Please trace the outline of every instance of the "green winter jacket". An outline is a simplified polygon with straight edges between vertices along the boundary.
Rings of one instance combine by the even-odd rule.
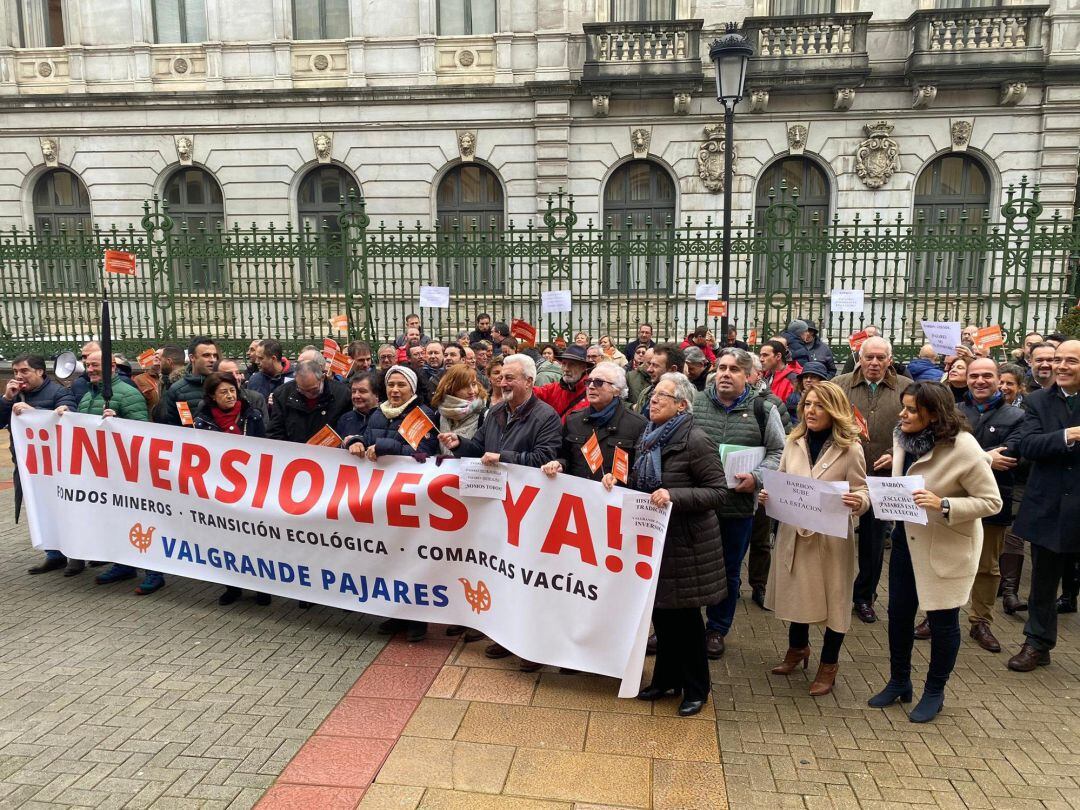
[[[141,392],[134,386],[121,381],[119,376],[114,376],[112,382],[112,397],[108,405],[121,418],[143,421],[149,421],[146,401]],[[78,412],[93,415],[102,415],[105,407],[104,399],[101,393],[101,384],[91,384],[89,389],[78,405]]]

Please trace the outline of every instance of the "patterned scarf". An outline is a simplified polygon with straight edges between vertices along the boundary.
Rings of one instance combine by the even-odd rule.
[[[932,427],[927,427],[918,433],[912,434],[904,433],[898,425],[894,429],[894,440],[905,451],[905,461],[910,463],[920,458],[933,449],[936,442]]]
[[[691,416],[688,412],[673,417],[659,426],[651,423],[638,441],[637,450],[637,457],[634,464],[633,473],[636,487],[639,491],[652,492],[661,486],[662,474],[661,452],[681,425]]]
[[[483,400],[476,398],[469,400],[459,398],[452,395],[446,395],[439,406],[440,421],[439,432],[446,433],[453,433],[464,440],[473,438],[479,428],[480,413],[486,408],[486,404]],[[442,446],[444,454],[451,454],[448,447]]]
[[[402,415],[418,398],[414,395],[402,405],[398,407],[394,407],[390,405],[389,401],[382,402],[379,407],[381,411],[388,421],[393,421]]]
[[[608,424],[614,416],[619,402],[616,397],[604,408],[600,410],[595,410],[590,406],[585,412],[584,421],[595,429],[601,428]]]

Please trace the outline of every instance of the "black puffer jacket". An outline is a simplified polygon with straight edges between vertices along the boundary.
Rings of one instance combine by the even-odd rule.
[[[324,381],[322,390],[313,409],[309,409],[305,399],[298,390],[295,380],[286,383],[275,391],[270,422],[267,431],[267,438],[303,443],[307,441],[326,425],[336,426],[341,416],[351,409],[350,388],[342,383],[329,379]]]
[[[673,505],[664,546],[654,607],[665,609],[694,607],[715,604],[723,600],[727,594],[723,549],[717,513],[729,495],[716,445],[694,424],[691,416],[676,432],[661,453],[661,486],[669,491]]]
[[[597,429],[586,419],[595,411],[590,407],[568,414],[563,430],[562,448],[558,460],[566,474],[600,481],[605,472],[611,472],[616,447],[622,448],[627,454],[632,468],[635,457],[635,446],[647,423],[644,417],[630,410],[628,406],[619,400],[614,415],[606,425]],[[595,429],[603,458],[603,468],[592,474],[581,447],[589,441]]]

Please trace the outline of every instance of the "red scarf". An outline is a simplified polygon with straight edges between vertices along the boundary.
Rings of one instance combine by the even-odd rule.
[[[215,405],[211,406],[211,414],[214,421],[221,431],[235,434],[240,432],[238,423],[242,410],[242,403],[238,400],[230,411],[225,411],[219,408]]]

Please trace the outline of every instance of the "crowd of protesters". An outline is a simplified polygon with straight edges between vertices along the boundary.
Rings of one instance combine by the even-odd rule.
[[[890,549],[888,601],[890,678],[870,706],[913,700],[911,657],[917,639],[930,641],[930,661],[921,698],[908,717],[924,723],[939,713],[961,642],[960,608],[969,603],[969,635],[983,651],[1001,652],[992,624],[999,597],[1005,614],[1028,611],[1022,646],[1006,665],[1021,672],[1048,665],[1057,634],[1057,614],[1077,611],[1080,503],[1080,339],[1031,333],[1014,352],[980,350],[970,326],[953,354],[943,357],[927,344],[906,364],[895,357],[888,337],[867,326],[841,366],[811,320],[796,320],[755,348],[731,329],[720,342],[703,325],[675,341],[659,342],[652,324],[641,324],[634,339],[620,348],[612,336],[577,332],[569,342],[522,346],[505,323],[481,313],[473,329],[445,342],[425,336],[419,316],[409,314],[394,342],[376,346],[358,341],[345,346],[349,369],[336,375],[322,348],[308,345],[290,359],[277,339],[252,339],[244,358],[224,359],[211,336],[157,349],[137,375],[123,357],[104,358],[96,342],[81,347],[85,373],[67,387],[47,378],[44,357],[20,354],[0,400],[0,428],[26,408],[69,410],[303,444],[329,427],[357,460],[397,455],[477,457],[487,464],[512,463],[620,487],[610,471],[618,450],[630,459],[626,486],[649,493],[654,504],[673,507],[660,568],[649,648],[657,663],[640,700],[681,694],[680,715],[699,713],[710,694],[708,660],[724,656],[740,598],[744,558],[751,600],[788,623],[789,650],[771,672],[788,675],[811,659],[810,624],[823,626],[823,643],[810,695],[831,693],[851,616],[874,624],[885,550]],[[850,512],[847,536],[835,537],[770,520],[763,474],[769,469],[848,485],[836,507]],[[920,475],[925,485],[912,495],[928,516],[926,524],[881,521],[871,507],[866,476]],[[758,467],[726,479],[721,456],[729,449],[761,448]],[[50,550],[29,573],[79,575],[88,564]],[[398,429],[419,408],[434,427],[413,447]],[[419,642],[429,633],[426,624],[389,619],[379,629]],[[95,578],[103,585],[137,577],[134,569],[116,563]],[[162,574],[147,570],[135,593],[151,594],[166,584]],[[595,434],[604,459],[594,472],[582,449]],[[1029,598],[1021,596],[1020,578],[1028,556],[1032,566]],[[480,632],[453,626],[447,632],[476,642]],[[485,655],[506,658],[512,651],[491,642]],[[218,599],[227,606],[243,596],[231,586]],[[113,381],[110,401],[101,396],[106,373]],[[534,672],[542,664],[521,660],[521,669]]]

